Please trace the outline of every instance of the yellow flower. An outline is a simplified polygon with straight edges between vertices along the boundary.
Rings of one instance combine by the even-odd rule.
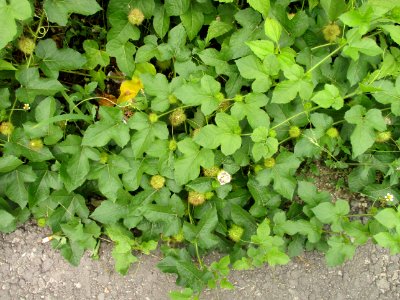
[[[117,104],[120,104],[126,102],[132,102],[139,92],[144,87],[140,79],[139,78],[134,76],[131,80],[127,80],[123,81],[120,87],[120,96],[118,97]]]

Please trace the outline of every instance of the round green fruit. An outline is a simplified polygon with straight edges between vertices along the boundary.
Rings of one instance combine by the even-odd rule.
[[[244,230],[243,228],[235,224],[234,223],[228,231],[228,235],[231,240],[235,242],[239,242],[240,241],[242,236],[243,236]]]

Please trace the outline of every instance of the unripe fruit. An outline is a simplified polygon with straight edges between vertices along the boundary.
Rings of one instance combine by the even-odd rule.
[[[12,123],[10,122],[4,121],[6,122],[2,122],[0,126],[0,133],[4,135],[8,135],[7,136],[11,135],[14,129],[14,127]]]
[[[324,39],[329,42],[334,42],[340,34],[341,33],[340,28],[337,24],[333,23],[334,24],[329,24],[324,27],[323,30]]]
[[[168,147],[170,151],[175,151],[177,148],[177,142],[174,140],[170,140],[169,143]]]
[[[339,135],[339,133],[337,129],[338,128],[333,127],[329,128],[326,132],[326,136],[327,135],[331,138],[337,138]]]
[[[42,149],[43,147],[43,143],[41,139],[34,139],[30,140],[29,144],[29,148],[33,150],[38,151]]]
[[[100,157],[99,162],[103,164],[106,164],[108,160],[108,154],[106,152],[102,152],[100,155]]]
[[[312,102],[307,102],[303,104],[304,110],[306,111],[310,110],[313,106]]]
[[[175,95],[171,94],[168,96],[168,100],[170,104],[176,104],[178,101],[177,97]]]
[[[174,242],[180,243],[184,241],[184,236],[183,231],[180,231],[180,232],[172,236]]]
[[[235,94],[234,101],[238,102],[242,102],[244,98],[244,96],[239,94],[237,94],[236,96]]]
[[[301,132],[300,128],[297,126],[291,126],[289,130],[289,136],[292,138],[296,138],[300,136]]]
[[[225,98],[224,94],[220,92],[215,95],[215,96],[218,101],[222,102]]]
[[[178,108],[171,113],[169,117],[170,122],[173,127],[176,127],[180,125],[185,122],[187,118],[185,112],[184,114],[184,110],[182,108]]]
[[[46,225],[46,219],[44,218],[41,218],[37,219],[37,225],[40,227],[45,227]]]
[[[165,178],[163,176],[159,175],[155,175],[151,177],[150,184],[154,189],[158,190],[164,187],[165,182]]]
[[[128,21],[133,25],[137,25],[135,26],[141,25],[144,20],[144,16],[143,12],[139,9],[137,8],[135,8],[130,11],[128,17]]]
[[[379,132],[376,136],[375,141],[378,143],[382,143],[386,142],[390,140],[392,136],[390,131],[386,131],[382,132]]]
[[[244,232],[244,229],[241,227],[235,224],[233,224],[229,230],[228,233],[229,238],[233,241],[235,242],[239,242]]]
[[[261,171],[262,169],[263,171],[263,167],[260,165],[255,165],[254,168],[254,172],[257,173]]]
[[[206,199],[205,200],[205,195],[202,193],[201,193],[194,191],[189,191],[188,198],[188,202],[194,206],[196,206],[200,205],[204,203]]]
[[[205,194],[205,198],[206,200],[210,200],[214,195],[214,193],[212,192],[206,192]]]
[[[270,129],[269,132],[269,136],[274,138],[275,136],[276,138],[277,134],[276,130],[272,129]]]
[[[267,168],[272,168],[274,167],[276,163],[275,159],[271,157],[272,158],[266,158],[264,161],[264,166]]]
[[[230,107],[230,102],[228,101],[223,101],[219,103],[218,107],[218,111],[224,112],[225,111]]]
[[[203,173],[205,177],[217,177],[218,173],[220,172],[220,168],[216,166],[214,166],[210,168],[203,168]]]
[[[34,52],[35,48],[35,43],[32,39],[25,37],[21,37],[18,42],[18,48],[25,54],[30,55]]]
[[[148,117],[150,122],[153,123],[157,122],[158,121],[158,117],[157,114],[153,113],[150,113]]]

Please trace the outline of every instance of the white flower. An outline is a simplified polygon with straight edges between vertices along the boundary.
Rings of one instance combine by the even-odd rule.
[[[25,103],[23,106],[23,110],[27,111],[30,110],[30,105]]]
[[[387,193],[385,197],[384,196],[385,201],[389,202],[393,202],[394,200],[394,195],[390,193]]]
[[[217,174],[217,178],[220,184],[223,185],[224,185],[230,182],[231,180],[231,175],[227,172],[223,170],[222,170]]]

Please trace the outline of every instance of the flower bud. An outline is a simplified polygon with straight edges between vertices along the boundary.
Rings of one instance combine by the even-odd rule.
[[[158,117],[157,114],[153,113],[150,113],[148,116],[150,122],[153,123],[157,122],[158,121]]]
[[[382,143],[386,142],[390,140],[392,136],[390,131],[386,131],[382,132],[379,132],[376,136],[375,141],[378,143]]]
[[[43,147],[43,143],[41,139],[34,139],[30,140],[29,144],[29,148],[33,150],[38,151],[42,149]]]
[[[291,126],[289,130],[289,136],[292,138],[296,138],[300,136],[301,132],[300,128],[297,126]]]
[[[329,128],[326,132],[326,135],[330,137],[331,138],[337,138],[339,135],[339,133],[337,129],[338,128],[333,127]]]
[[[276,163],[275,159],[271,157],[272,158],[266,158],[264,161],[264,166],[267,168],[272,168],[274,167]]]

